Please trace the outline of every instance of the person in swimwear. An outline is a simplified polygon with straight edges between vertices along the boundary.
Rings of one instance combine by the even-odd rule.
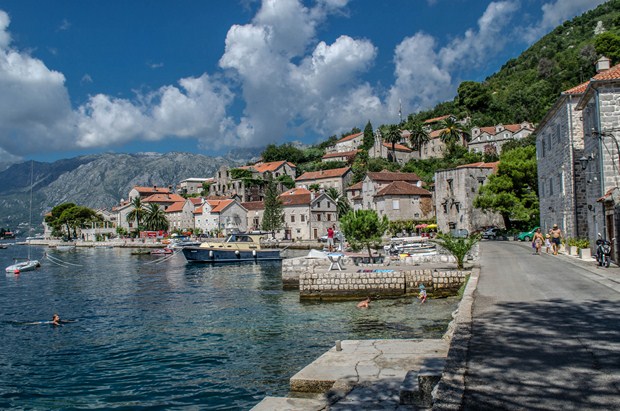
[[[362,301],[357,304],[357,308],[369,308],[369,305],[371,300],[370,295],[367,299]]]
[[[56,312],[53,316],[51,323],[51,324],[56,326],[61,324],[61,321],[59,316]]]

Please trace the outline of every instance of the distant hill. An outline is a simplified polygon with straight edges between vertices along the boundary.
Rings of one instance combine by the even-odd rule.
[[[423,120],[447,114],[454,114],[460,117],[471,116],[473,125],[486,126],[500,123],[507,124],[525,121],[539,122],[556,100],[561,92],[587,80],[595,74],[594,62],[598,59],[600,53],[595,48],[596,38],[595,29],[600,21],[605,32],[620,36],[620,0],[611,0],[559,26],[538,41],[516,58],[506,62],[500,70],[480,83],[469,81],[460,84],[458,96],[452,101],[441,103],[434,108],[414,115],[412,119]],[[620,51],[615,47],[610,51],[608,46],[608,56],[614,60],[614,55],[620,55]],[[612,65],[620,62],[612,60]]]
[[[164,154],[105,154],[84,156],[61,160],[51,163],[33,162],[33,205],[32,226],[38,233],[45,213],[54,206],[64,202],[70,202],[93,208],[109,208],[119,203],[120,199],[126,199],[129,191],[134,185],[147,186],[157,185],[161,187],[174,186],[183,179],[194,177],[213,177],[220,165],[243,165],[247,160],[237,160],[186,153],[173,152]],[[21,222],[20,230],[24,230],[29,218],[30,180],[31,162],[15,164],[0,172],[0,226],[16,229]]]

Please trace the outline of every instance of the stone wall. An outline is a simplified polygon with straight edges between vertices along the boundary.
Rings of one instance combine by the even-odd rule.
[[[337,299],[358,298],[368,296],[396,296],[417,295],[421,284],[425,286],[429,296],[440,297],[454,295],[465,281],[466,276],[471,273],[467,271],[440,269],[422,269],[402,270],[385,268],[381,269],[367,270],[361,269],[355,272],[339,271],[320,271],[312,273],[308,272],[301,273],[299,278],[300,298],[305,299]]]

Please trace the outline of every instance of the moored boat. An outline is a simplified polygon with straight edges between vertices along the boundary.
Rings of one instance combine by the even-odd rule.
[[[14,258],[14,264],[7,266],[5,270],[7,274],[17,274],[23,272],[29,271],[33,271],[40,267],[40,264],[38,260],[31,260],[28,258]]]
[[[255,262],[262,261],[281,261],[280,249],[262,249],[260,241],[261,235],[244,234],[236,233],[228,236],[224,242],[206,242],[202,243],[198,246],[187,246],[182,249],[184,255],[188,262],[223,263],[227,263],[249,261]]]

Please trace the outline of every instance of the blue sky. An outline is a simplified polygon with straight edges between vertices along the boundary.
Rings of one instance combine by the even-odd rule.
[[[215,156],[236,147],[255,147],[290,141],[314,143],[372,121],[374,126],[397,122],[399,105],[405,114],[422,110],[453,97],[461,80],[482,80],[559,24],[600,4],[605,0],[508,0],[494,1],[456,0],[260,0],[188,0],[170,1],[148,0],[66,1],[0,0],[0,159],[34,159],[46,161],[99,152],[187,151]]]

